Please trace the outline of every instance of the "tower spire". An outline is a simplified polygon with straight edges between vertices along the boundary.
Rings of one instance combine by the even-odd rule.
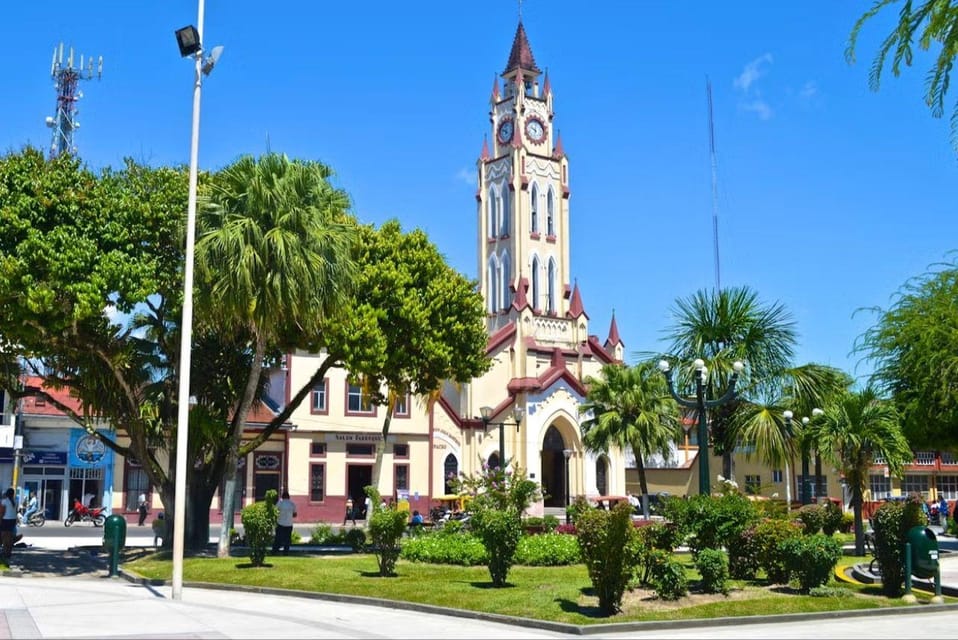
[[[522,22],[520,18],[505,71],[504,70],[503,76],[517,69],[531,72],[536,75],[541,71],[536,65],[528,39]]]

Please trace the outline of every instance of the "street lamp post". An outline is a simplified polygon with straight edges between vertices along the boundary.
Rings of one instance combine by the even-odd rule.
[[[188,437],[190,398],[191,350],[193,319],[194,254],[197,198],[199,132],[202,78],[211,72],[222,51],[223,47],[214,47],[204,61],[202,44],[205,5],[204,0],[198,0],[197,24],[178,29],[175,33],[181,57],[193,57],[195,65],[194,76],[186,235],[184,277],[184,291],[182,312],[179,366],[179,383],[177,401],[177,429],[175,457],[172,577],[172,599],[177,600],[182,599],[183,555],[184,550]]]
[[[814,493],[817,499],[821,482],[821,453],[816,443],[815,450],[814,484]],[[812,417],[814,418],[824,415],[824,411],[819,408],[814,408],[812,411]]]
[[[569,524],[570,520],[569,508],[570,504],[570,458],[573,452],[571,449],[564,449],[563,453],[565,460],[565,496],[566,518],[566,524]]]
[[[504,434],[505,426],[513,424],[506,422],[491,422],[494,409],[488,406],[482,406],[480,410],[481,417],[485,428],[487,429],[491,426],[496,426],[500,428],[499,439],[499,462],[500,468],[506,468],[505,449],[505,439]],[[517,432],[524,416],[524,409],[516,405],[513,409],[512,415]]]
[[[809,460],[809,444],[806,438],[807,434],[803,434],[802,441],[802,449],[801,453],[802,457],[801,464],[802,481],[801,494],[801,502],[803,506],[811,503],[811,496]],[[802,420],[803,429],[807,429],[810,419],[805,415]]]
[[[658,365],[666,379],[670,394],[681,407],[694,408],[698,411],[699,481],[699,494],[704,495],[710,495],[710,477],[708,459],[709,454],[708,445],[708,432],[706,410],[722,405],[734,398],[734,391],[737,380],[744,367],[743,363],[739,361],[733,363],[733,374],[725,391],[719,398],[711,400],[705,398],[706,393],[705,386],[708,372],[703,359],[698,358],[693,363],[696,370],[695,381],[695,398],[688,398],[678,395],[675,389],[671,375],[671,368],[668,360],[661,360]]]

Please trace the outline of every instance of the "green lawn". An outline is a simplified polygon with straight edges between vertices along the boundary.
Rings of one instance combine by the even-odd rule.
[[[862,585],[847,585],[857,596],[846,598],[819,598],[801,595],[784,588],[769,588],[736,582],[729,597],[693,593],[698,575],[688,569],[693,596],[671,604],[653,599],[645,592],[626,594],[623,612],[613,618],[600,617],[584,565],[561,567],[512,567],[506,589],[492,589],[487,568],[399,562],[396,577],[378,577],[376,559],[373,555],[357,554],[344,556],[268,556],[266,567],[252,568],[245,558],[225,558],[190,557],[184,560],[184,581],[222,583],[366,596],[575,624],[630,621],[703,618],[872,608],[898,606],[902,602],[881,597],[876,588]],[[170,580],[173,569],[167,554],[150,556],[124,564],[124,568],[151,579]],[[845,557],[844,564],[855,560]]]

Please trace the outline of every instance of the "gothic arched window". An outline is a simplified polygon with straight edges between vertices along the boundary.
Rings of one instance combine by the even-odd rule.
[[[532,296],[532,308],[536,310],[540,309],[540,263],[537,256],[533,256],[532,261],[531,270],[532,284],[531,282]]]
[[[503,252],[501,263],[501,290],[502,309],[508,309],[512,302],[512,295],[510,287],[511,279],[511,261],[508,253]]]
[[[550,185],[547,195],[547,236],[555,236],[554,199],[553,190]]]
[[[537,185],[533,183],[530,193],[530,214],[531,218],[530,223],[531,233],[539,233],[538,202],[538,190]]]
[[[495,256],[490,256],[487,268],[487,292],[488,300],[487,309],[491,314],[499,310],[498,301],[499,273],[498,275],[497,262]]]
[[[502,189],[501,204],[501,213],[500,236],[511,235],[510,204],[510,191],[508,185],[503,185]]]
[[[547,303],[547,309],[549,313],[556,313],[556,265],[554,259],[550,258],[548,265],[548,271],[547,294],[548,298]]]
[[[491,238],[498,236],[498,221],[499,217],[498,206],[498,197],[494,188],[490,186],[487,199],[488,201],[488,236]]]
[[[444,463],[444,491],[446,495],[454,493],[455,480],[458,478],[458,462],[455,456],[451,453],[446,456]]]

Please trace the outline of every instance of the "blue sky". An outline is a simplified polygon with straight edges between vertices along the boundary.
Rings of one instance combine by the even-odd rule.
[[[916,56],[916,67],[871,93],[866,79],[876,45],[894,23],[895,9],[865,28],[855,66],[842,57],[851,26],[872,1],[712,2],[525,0],[522,16],[538,66],[548,68],[555,96],[556,126],[570,160],[572,272],[581,288],[592,332],[605,339],[613,308],[628,352],[661,350],[675,299],[714,286],[711,183],[705,79],[712,79],[718,166],[721,285],[750,285],[765,302],[782,301],[794,316],[800,336],[797,362],[824,362],[861,375],[871,370],[850,353],[854,341],[875,319],[856,309],[888,305],[898,287],[958,246],[958,163],[948,140],[947,121],[933,119],[921,99],[928,56]],[[516,1],[331,3],[302,0],[206,0],[205,44],[227,47],[203,91],[200,163],[203,169],[219,169],[241,154],[272,150],[331,164],[363,221],[379,223],[396,216],[406,228],[423,227],[456,269],[476,278],[475,162],[488,131],[488,99],[494,78],[505,66],[517,22]],[[9,2],[0,31],[8,55],[0,111],[0,149],[50,145],[44,118],[53,113],[55,96],[49,70],[52,48],[61,40],[81,53],[105,57],[103,80],[84,82],[76,144],[90,166],[118,165],[126,155],[158,165],[188,162],[193,68],[177,51],[172,31],[196,20],[196,0],[103,0],[90,7],[52,0],[45,3]]]

